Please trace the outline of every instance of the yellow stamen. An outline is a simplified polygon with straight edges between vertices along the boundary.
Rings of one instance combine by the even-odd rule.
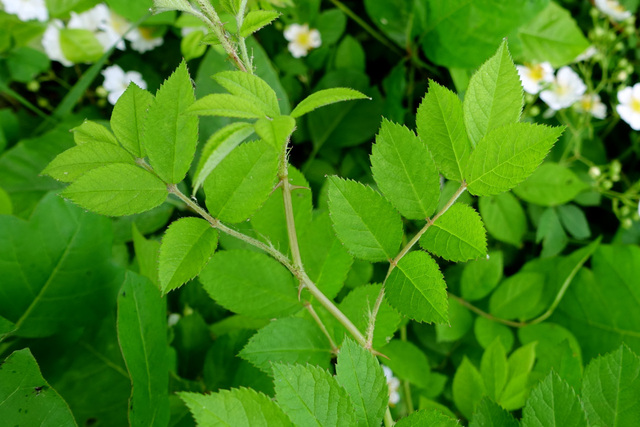
[[[637,113],[640,113],[640,100],[636,98],[632,98],[631,103],[630,105],[632,110]]]

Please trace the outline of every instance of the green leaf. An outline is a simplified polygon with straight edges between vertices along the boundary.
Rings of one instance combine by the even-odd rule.
[[[369,187],[354,181],[346,180],[334,176],[329,178],[329,209],[336,233],[351,254],[358,258],[371,261],[387,261],[395,256],[401,243],[403,230],[400,216],[382,196]]]
[[[255,10],[249,12],[244,18],[240,32],[241,37],[248,37],[262,28],[268,25],[281,15],[279,12],[272,10]]]
[[[546,279],[546,275],[536,272],[519,272],[503,281],[491,296],[489,307],[491,313],[497,317],[508,319],[515,319],[526,320],[538,314],[538,305],[543,295],[544,284]]]
[[[181,218],[171,224],[165,233],[160,247],[158,268],[160,287],[163,294],[175,289],[197,276],[206,265],[216,249],[218,241],[218,232],[205,220],[198,218]]]
[[[521,246],[525,234],[527,230],[527,222],[524,210],[515,196],[511,193],[503,193],[493,196],[479,197],[479,210],[488,233],[497,240],[511,244],[517,247]]]
[[[464,337],[471,328],[473,323],[473,318],[469,310],[465,307],[457,300],[449,296],[449,324],[435,324],[436,328],[437,342],[454,342]]]
[[[133,155],[138,158],[142,158],[146,155],[144,145],[143,147],[144,121],[149,107],[154,100],[154,96],[147,91],[140,88],[134,83],[130,83],[128,87],[115,104],[111,118],[110,124],[113,132],[122,146]]]
[[[483,64],[471,78],[463,101],[464,118],[467,132],[472,146],[476,147],[483,138],[492,130],[501,126],[518,122],[523,108],[523,91],[518,74],[507,47],[507,42],[503,41],[495,55]]]
[[[336,374],[336,380],[349,394],[354,404],[358,421],[358,426],[380,426],[388,401],[389,392],[384,372],[375,357],[368,351],[351,339],[347,338],[343,342],[337,357]]]
[[[118,146],[118,141],[112,132],[104,126],[93,121],[85,120],[82,124],[72,129],[74,140],[77,145],[85,144],[86,143],[101,142]]]
[[[62,192],[61,196],[65,197],[84,208],[103,215],[116,216],[129,215],[149,210],[163,203],[167,197],[168,193],[166,186],[159,178],[147,171],[134,165],[120,163],[103,166],[88,172],[79,178]]]
[[[135,223],[132,226],[132,234],[134,250],[136,258],[138,264],[139,274],[148,278],[160,289],[160,284],[158,276],[158,260],[161,243],[158,241],[151,239],[147,240],[138,229]]]
[[[344,12],[337,8],[323,10],[319,15],[315,23],[315,26],[321,34],[322,43],[326,45],[331,45],[337,42],[345,32],[347,22],[347,18]]]
[[[439,170],[448,180],[462,181],[472,148],[467,135],[464,120],[462,103],[456,94],[433,81],[429,81],[429,90],[417,110],[416,123],[419,136],[427,145]]]
[[[420,245],[426,250],[447,260],[459,262],[486,256],[487,250],[486,233],[479,214],[472,207],[458,203],[453,205],[427,229],[420,239]]]
[[[548,61],[556,69],[573,62],[578,55],[582,53],[588,48],[590,43],[586,38],[569,11],[563,8],[556,3],[550,2],[546,8],[518,30],[518,36],[522,43],[523,56],[527,61],[540,62]]]
[[[457,407],[466,418],[471,419],[473,412],[480,401],[485,394],[485,389],[482,377],[475,366],[471,363],[467,357],[463,356],[462,362],[457,370],[453,380],[453,399]]]
[[[555,427],[575,427],[588,425],[585,417],[585,413],[579,400],[572,388],[555,373],[553,371],[541,382],[532,391],[523,412],[522,427]]]
[[[213,169],[215,169],[240,143],[253,134],[254,130],[250,124],[242,122],[236,122],[223,127],[210,136],[202,150],[193,181],[193,189],[192,194],[195,195]]]
[[[184,59],[175,71],[163,84],[157,92],[154,100],[150,103],[144,123],[143,145],[151,165],[160,178],[166,182],[175,184],[183,180],[192,162],[198,140],[198,118],[183,114],[195,102],[195,95],[193,85]]]
[[[28,222],[13,216],[0,215],[0,276],[2,280],[2,297],[0,301],[0,316],[14,323],[16,330],[13,334],[19,337],[45,337],[64,330],[87,325],[104,315],[114,302],[118,287],[122,282],[122,276],[112,263],[112,239],[111,224],[108,219],[89,213],[63,200],[55,194],[50,194],[41,201]]]
[[[357,90],[341,87],[337,87],[318,91],[308,96],[299,103],[290,114],[291,117],[296,118],[300,117],[308,113],[321,107],[339,102],[352,100],[365,99],[371,99]]]
[[[135,162],[132,156],[119,146],[107,142],[94,141],[75,146],[59,154],[42,172],[62,182],[73,182],[87,172],[96,168],[110,164],[122,163],[134,165]]]
[[[207,208],[212,215],[221,220],[235,223],[243,221],[250,217],[265,202],[272,190],[278,167],[278,154],[269,143],[262,141],[254,141],[242,145],[234,150],[209,174],[204,183]]]
[[[550,257],[559,254],[565,248],[568,243],[568,238],[563,228],[555,208],[547,208],[539,218],[538,228],[536,232],[536,243],[542,242],[543,249],[541,253],[541,257]]]
[[[424,219],[432,215],[438,204],[440,193],[440,187],[439,176],[430,154],[423,142],[409,128],[390,122],[383,118],[381,128],[376,138],[376,142],[373,146],[371,158],[372,172],[374,179],[385,196],[403,216],[409,219]]]
[[[446,287],[443,277],[436,262],[427,254],[421,251],[414,251],[401,258],[397,265],[391,272],[386,281],[386,294],[391,305],[401,313],[416,321],[423,322],[447,323],[449,320]]]
[[[13,211],[13,205],[10,197],[5,190],[0,187],[0,215],[12,215]]]
[[[77,426],[69,407],[62,397],[43,378],[38,365],[30,350],[26,348],[14,352],[0,364],[0,418],[5,424],[31,426]]]
[[[365,9],[370,18],[373,23],[392,40],[401,47],[404,48],[411,43],[414,36],[421,33],[423,29],[425,14],[426,2],[419,2],[402,0],[386,1],[364,0]]]
[[[399,427],[426,426],[435,427],[455,427],[460,426],[457,420],[448,416],[436,409],[430,410],[420,410],[413,413],[406,417],[401,418],[395,425]]]
[[[276,401],[293,422],[297,426],[305,427],[310,426],[350,426],[357,425],[357,418],[353,403],[349,395],[326,370],[312,366],[274,364],[273,368],[276,396]]]
[[[461,282],[461,290],[463,298],[469,301],[473,301],[481,299],[488,295],[499,283],[502,278],[503,268],[503,257],[502,252],[492,252],[487,259],[480,259],[467,263],[462,273]]]
[[[281,152],[288,143],[291,135],[295,129],[296,123],[295,119],[289,116],[279,116],[272,119],[259,119],[254,124],[256,133],[264,140],[272,144],[277,151]]]
[[[262,253],[242,250],[217,251],[199,276],[204,288],[216,302],[224,307],[237,313],[257,318],[272,318],[293,314],[301,308],[297,295],[296,285],[291,275],[286,268],[270,257]]]
[[[496,338],[486,349],[482,357],[480,370],[487,394],[491,399],[496,400],[500,395],[507,381],[508,370],[506,353],[500,339]]]
[[[487,349],[496,338],[500,339],[507,353],[510,351],[514,343],[514,337],[509,327],[481,316],[475,318],[474,327],[474,334],[478,342],[482,348]]]
[[[469,192],[474,195],[485,196],[498,194],[513,188],[531,175],[540,164],[564,129],[560,127],[553,128],[542,125],[537,125],[525,123],[514,123],[492,130],[480,141],[470,157],[467,170],[465,174]]]
[[[95,62],[100,59],[103,54],[104,50],[103,46],[98,40],[92,31],[84,29],[72,29],[66,28],[59,31],[59,39],[60,47],[65,58],[74,63],[84,63]]]
[[[191,106],[187,109],[187,113],[202,116],[211,116],[236,118],[257,119],[265,117],[264,113],[260,107],[242,97],[228,94],[210,94],[198,100]]]
[[[519,423],[513,416],[487,397],[485,397],[478,403],[469,427],[519,427]]]
[[[583,182],[568,168],[559,164],[551,162],[546,162],[539,167],[528,179],[513,189],[514,192],[519,198],[528,202],[544,206],[553,206],[562,205],[572,200],[580,193],[589,188],[587,184]]]
[[[583,379],[582,392],[581,396],[590,425],[605,425],[610,427],[633,425],[640,417],[640,402],[638,398],[640,394],[640,358],[630,350],[624,343],[619,349],[614,352],[592,360],[587,367]]]
[[[425,389],[429,387],[430,373],[430,367],[429,362],[425,354],[414,344],[408,341],[403,341],[396,339],[390,341],[387,345],[379,351],[389,358],[382,358],[384,364],[388,366],[398,378],[411,382],[415,386]]]
[[[270,373],[275,362],[317,365],[325,369],[329,367],[331,356],[331,348],[327,339],[323,334],[317,324],[310,320],[296,317],[277,319],[261,329],[253,336],[239,354],[243,358],[265,372]]]
[[[166,300],[162,299],[159,290],[147,279],[128,271],[118,298],[118,340],[130,375],[133,390],[130,401],[129,420],[131,425],[142,426],[166,425],[169,420],[169,348],[167,339]]]
[[[591,237],[591,233],[588,221],[585,214],[582,209],[572,204],[567,205],[557,206],[559,218],[564,228],[575,238],[581,240],[587,239]]]
[[[187,392],[180,392],[179,396],[186,403],[198,425],[205,426],[266,427],[287,427],[292,425],[289,419],[275,402],[268,396],[249,388],[240,388],[229,390],[222,390],[218,393],[206,394]]]
[[[342,40],[336,49],[333,64],[336,69],[350,69],[365,72],[366,64],[365,52],[360,42],[350,35],[346,35]]]
[[[276,93],[266,82],[256,75],[241,71],[226,71],[214,74],[213,79],[233,95],[241,98],[249,102],[260,109],[263,115],[273,118],[281,114]],[[271,13],[277,13],[272,10]]]

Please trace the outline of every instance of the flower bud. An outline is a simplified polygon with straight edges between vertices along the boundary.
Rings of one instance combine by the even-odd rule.
[[[620,174],[622,166],[621,165],[620,161],[616,159],[615,159],[611,162],[610,167],[612,174]]]
[[[100,97],[101,98],[105,98],[108,96],[108,92],[107,91],[103,86],[100,86],[96,88],[96,96]]]
[[[628,229],[632,227],[633,223],[632,219],[630,218],[626,218],[621,222],[621,226],[626,229]]]
[[[602,187],[606,190],[608,190],[612,188],[613,186],[613,182],[609,180],[604,180],[602,183]]]
[[[589,170],[589,175],[594,179],[598,178],[602,173],[600,168],[596,166],[592,166]]]
[[[34,80],[31,81],[26,84],[27,91],[28,90],[32,92],[36,92],[40,89],[40,85],[38,81]]]

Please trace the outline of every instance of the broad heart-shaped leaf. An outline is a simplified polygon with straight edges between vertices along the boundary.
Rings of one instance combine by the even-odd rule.
[[[277,402],[296,426],[306,427],[331,426],[353,426],[358,425],[354,405],[349,395],[326,370],[312,366],[274,364],[273,369],[276,397]]]
[[[255,10],[249,12],[244,18],[240,32],[241,37],[247,37],[269,24],[280,16],[280,12],[272,10]]]
[[[329,178],[329,210],[336,234],[345,245],[348,251],[355,257],[370,261],[387,261],[395,256],[401,243],[403,230],[401,218],[391,205],[378,193],[369,187],[354,181],[346,180],[334,176]]]
[[[162,299],[160,292],[148,279],[128,271],[118,297],[118,315],[117,319],[118,339],[131,379],[132,387],[129,414],[130,425],[146,426],[166,425],[170,419],[169,397],[169,348],[167,338],[166,299]]]
[[[497,240],[511,244],[515,246],[520,247],[527,229],[527,220],[524,210],[516,198],[512,193],[506,192],[494,196],[480,197],[478,205],[480,213],[488,233]]]
[[[264,140],[272,144],[278,152],[282,152],[283,148],[289,141],[291,135],[295,129],[296,120],[289,116],[279,116],[272,119],[260,119],[255,122],[254,125],[256,133]]]
[[[163,238],[159,254],[159,277],[160,285],[163,295],[175,289],[198,275],[207,263],[217,247],[218,233],[207,221],[199,218],[181,218],[170,225]]]
[[[483,196],[495,195],[511,189],[530,176],[540,164],[564,129],[560,127],[555,128],[525,123],[515,123],[491,130],[477,145],[470,157],[465,175],[469,192],[474,195]]]
[[[485,396],[477,405],[470,424],[468,425],[471,427],[519,427],[519,423],[512,415],[490,399]]]
[[[158,177],[144,169],[134,165],[119,163],[104,166],[91,170],[82,176],[64,190],[61,195],[86,209],[103,215],[114,216],[130,215],[147,211],[163,203],[167,197],[168,193],[166,186]]]
[[[640,358],[630,350],[624,343],[619,349],[614,352],[592,360],[587,367],[583,377],[582,390],[582,399],[587,416],[590,425],[604,425],[614,427],[621,427],[635,424],[640,418],[640,373]]]
[[[496,338],[492,343],[485,351],[482,357],[480,370],[487,394],[492,400],[497,400],[507,382],[508,370],[506,353],[500,339]]]
[[[351,339],[346,338],[340,348],[336,368],[336,380],[350,395],[355,407],[359,426],[380,426],[389,398],[389,392],[385,376],[381,366],[373,355],[368,351]]]
[[[113,133],[104,126],[93,121],[85,120],[82,124],[72,129],[74,138],[74,142],[78,145],[95,142],[101,142],[117,146],[118,142]]]
[[[417,110],[416,121],[419,136],[429,149],[439,170],[449,180],[462,181],[464,172],[472,149],[466,131],[461,100],[455,93],[433,81],[429,81],[429,90]]]
[[[228,125],[220,129],[210,136],[202,150],[193,181],[193,194],[194,196],[212,170],[244,140],[253,134],[254,130],[250,124],[242,122],[237,122]]]
[[[119,146],[105,142],[95,141],[81,144],[67,150],[58,155],[42,172],[62,182],[72,182],[87,172],[93,169],[110,164],[117,163],[135,164],[134,158],[126,151]]]
[[[371,160],[373,177],[386,198],[394,205],[403,216],[409,219],[424,219],[432,215],[438,204],[440,193],[440,187],[439,176],[434,163],[426,146],[412,131],[405,127],[383,119],[381,127],[372,150]]]
[[[317,324],[310,320],[296,317],[277,319],[261,329],[253,336],[239,354],[243,358],[265,372],[270,373],[274,362],[307,364],[317,365],[325,369],[329,367],[331,356],[331,348],[327,339],[323,334]]]
[[[273,118],[280,114],[280,110],[277,97],[275,92],[266,82],[256,75],[241,71],[227,71],[214,74],[213,79],[233,95],[243,98],[259,108],[267,116]]]
[[[189,408],[197,424],[201,426],[265,427],[287,427],[292,426],[291,422],[278,405],[268,396],[249,388],[240,388],[229,390],[222,390],[218,393],[206,394],[187,392],[180,392],[179,396]]]
[[[476,407],[482,398],[486,394],[482,376],[475,366],[474,366],[465,355],[462,362],[457,370],[453,380],[453,399],[457,407],[466,418],[470,419]]]
[[[299,103],[290,114],[291,117],[296,118],[300,117],[312,111],[324,106],[339,102],[352,100],[365,99],[372,99],[356,90],[347,88],[337,87],[318,91],[308,96]]]
[[[257,318],[270,318],[284,316],[295,313],[301,308],[297,295],[296,285],[290,273],[283,266],[273,259],[262,253],[243,250],[218,251],[199,275],[204,288],[216,302],[224,307],[237,313]]]
[[[447,260],[459,262],[486,256],[487,250],[486,233],[480,217],[474,209],[462,203],[455,203],[447,211],[430,226],[420,239],[420,245],[426,250]]]
[[[403,257],[389,275],[385,283],[388,302],[401,313],[416,321],[423,322],[447,323],[449,319],[446,286],[445,282],[436,262],[427,253],[420,251],[413,251]]]
[[[523,411],[522,427],[585,427],[588,425],[586,420],[585,413],[579,399],[572,388],[553,371],[532,390],[525,407]]]
[[[224,221],[235,223],[243,221],[250,217],[264,202],[272,190],[278,167],[278,153],[270,144],[264,141],[254,141],[242,145],[233,150],[209,175],[206,179],[204,185],[207,207],[213,216]]]
[[[242,97],[228,94],[210,94],[196,101],[192,106],[188,108],[187,113],[202,116],[211,116],[236,118],[257,119],[265,117],[264,113],[260,107]]]
[[[78,426],[69,407],[62,397],[52,388],[42,376],[38,365],[30,350],[26,348],[14,352],[0,364],[0,418],[5,425],[18,426]]]
[[[140,88],[134,83],[130,83],[128,87],[115,104],[111,118],[110,123],[113,132],[122,146],[133,155],[138,158],[142,158],[146,155],[142,140],[143,142],[144,121],[147,114],[147,110],[154,99],[153,95],[147,91]]]
[[[115,300],[118,286],[122,283],[122,275],[112,264],[112,234],[110,221],[106,218],[89,213],[63,200],[55,194],[50,194],[41,201],[28,222],[13,216],[0,215],[0,275],[2,282],[0,289],[0,315],[15,324],[15,335],[21,337],[45,337],[60,331],[89,324],[97,318],[101,317]]]
[[[578,178],[575,173],[566,167],[556,163],[550,162],[546,162],[533,172],[529,178],[513,189],[513,192],[521,199],[528,202],[544,206],[553,206],[562,205],[572,200],[581,192],[589,188],[589,186]]]
[[[457,419],[452,418],[439,410],[435,409],[424,409],[417,411],[406,417],[401,418],[394,426],[401,427],[427,426],[442,427],[455,427],[460,426]]]
[[[195,102],[195,95],[193,85],[184,59],[176,70],[163,84],[157,92],[154,100],[150,103],[144,123],[143,144],[151,165],[160,178],[166,182],[175,184],[183,180],[192,162],[198,140],[198,117],[182,114]]]
[[[522,86],[516,69],[508,50],[506,41],[503,41],[495,55],[482,65],[471,78],[463,102],[464,119],[467,132],[472,146],[475,147],[491,130],[503,125],[515,123],[519,121],[524,102]]]

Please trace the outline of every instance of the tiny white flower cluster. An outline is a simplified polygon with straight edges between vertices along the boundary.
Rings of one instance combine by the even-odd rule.
[[[301,25],[299,24],[292,24],[284,30],[284,38],[289,41],[288,48],[293,57],[298,58],[306,56],[311,49],[320,47],[322,42],[320,32],[316,29],[310,29],[308,24]]]
[[[632,13],[628,11],[616,0],[595,0],[595,6],[603,13],[608,16],[612,19],[616,21],[622,21],[627,19],[631,17]]]
[[[104,78],[103,88],[108,92],[107,99],[113,105],[115,105],[117,101],[127,88],[132,81],[134,83],[142,89],[147,89],[147,85],[138,71],[131,71],[125,72],[122,68],[117,65],[113,65],[106,68],[101,72]]]
[[[399,379],[394,376],[392,371],[388,366],[382,365],[383,370],[387,383],[389,391],[389,405],[395,406],[400,400],[399,387],[400,389],[400,383]]]

